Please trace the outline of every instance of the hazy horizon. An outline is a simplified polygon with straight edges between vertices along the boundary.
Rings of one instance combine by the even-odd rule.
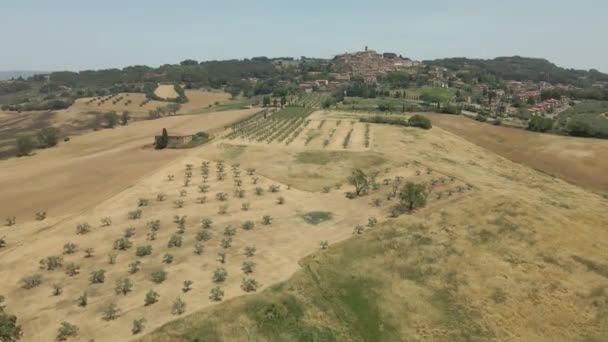
[[[340,53],[362,50],[366,45],[380,52],[394,52],[418,60],[452,57],[487,58],[516,55],[546,59],[562,68],[595,69],[608,73],[607,47],[600,43],[603,32],[608,32],[608,22],[602,16],[608,9],[608,3],[592,0],[563,4],[544,0],[533,3],[520,0],[490,5],[479,0],[465,0],[458,3],[437,0],[423,3],[412,3],[388,0],[371,3],[352,1],[345,5],[314,0],[289,4],[275,0],[259,1],[254,4],[235,0],[209,4],[185,0],[177,6],[156,0],[135,3],[110,0],[98,5],[72,0],[50,3],[40,0],[10,0],[0,4],[0,32],[12,32],[2,37],[5,48],[0,64],[1,71],[42,70],[46,71],[120,68],[131,65],[150,65],[175,64],[184,59],[211,60],[251,58],[257,56],[280,57],[298,57],[303,56],[327,58]]]

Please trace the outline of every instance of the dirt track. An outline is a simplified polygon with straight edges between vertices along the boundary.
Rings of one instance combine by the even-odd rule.
[[[170,117],[152,121],[137,122],[125,127],[106,130],[72,138],[70,142],[60,143],[59,147],[47,150],[38,150],[36,156],[0,161],[0,189],[0,219],[15,215],[19,221],[33,220],[35,212],[43,210],[54,216],[80,211],[98,203],[128,187],[144,175],[152,172],[162,165],[184,154],[184,150],[155,151],[151,149],[143,149],[144,145],[152,143],[154,135],[164,127],[171,131],[190,130],[198,127],[202,130],[209,131],[252,114],[256,110],[239,110],[203,115]]]

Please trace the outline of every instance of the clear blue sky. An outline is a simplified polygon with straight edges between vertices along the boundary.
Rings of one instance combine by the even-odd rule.
[[[187,58],[199,60],[236,58],[259,56],[310,56],[327,57],[347,51],[361,50],[366,45],[381,52],[392,51],[417,59],[463,56],[487,58],[498,56],[517,55],[546,58],[561,66],[587,69],[592,67],[608,73],[608,0],[539,0],[483,1],[479,0],[441,1],[370,0],[366,1],[270,0],[175,1],[169,0],[106,0],[100,1],[78,0],[0,0],[0,70],[70,70],[104,68],[140,64],[155,66],[166,63],[175,63]]]

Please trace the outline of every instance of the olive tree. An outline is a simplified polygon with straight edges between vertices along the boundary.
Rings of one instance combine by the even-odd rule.
[[[147,306],[157,303],[160,296],[158,293],[153,290],[150,290],[146,293],[145,298],[145,306]]]
[[[145,327],[145,322],[147,321],[143,318],[141,318],[139,319],[133,320],[132,327],[131,331],[133,335],[135,335],[143,331]]]
[[[259,285],[259,283],[255,280],[251,278],[244,278],[241,283],[241,289],[246,292],[252,292],[256,291]]]
[[[224,296],[224,292],[219,285],[215,287],[210,290],[210,292],[209,299],[213,301],[220,301],[222,300]]]
[[[228,275],[226,269],[222,268],[218,268],[214,271],[213,276],[213,282],[217,283],[221,283],[225,281]]]
[[[120,310],[115,303],[111,303],[106,306],[102,309],[102,318],[107,321],[115,320],[119,315],[120,314]]]
[[[251,261],[246,261],[242,263],[241,269],[245,274],[249,274],[254,272],[256,265],[256,263]]]
[[[426,189],[423,184],[419,184],[408,182],[400,189],[399,196],[400,203],[403,208],[409,212],[426,205]]]
[[[133,285],[132,281],[128,278],[121,278],[123,279],[118,279],[115,284],[115,293],[118,295],[123,294],[121,295],[126,295],[130,292],[132,291]]]
[[[172,314],[176,315],[180,315],[184,313],[186,310],[186,304],[182,299],[178,297],[173,303],[172,308]]]

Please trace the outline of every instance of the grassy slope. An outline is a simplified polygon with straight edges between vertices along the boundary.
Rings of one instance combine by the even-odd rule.
[[[499,158],[438,129],[425,132],[409,129],[382,127],[376,136],[376,143],[391,160],[387,165],[415,158],[434,168],[448,170],[457,177],[472,182],[478,189],[469,197],[450,201],[444,206],[427,208],[414,215],[388,221],[364,234],[314,254],[301,262],[302,269],[289,280],[258,294],[235,299],[168,324],[144,337],[144,341],[399,341],[478,341],[482,340],[535,341],[600,341],[608,339],[608,257],[602,252],[606,247],[606,200],[561,181]],[[238,160],[260,161],[259,172],[285,175],[285,170],[267,165],[321,166],[328,178],[340,174],[333,168],[344,161],[309,153],[291,156],[282,162],[258,149],[251,149]]]

